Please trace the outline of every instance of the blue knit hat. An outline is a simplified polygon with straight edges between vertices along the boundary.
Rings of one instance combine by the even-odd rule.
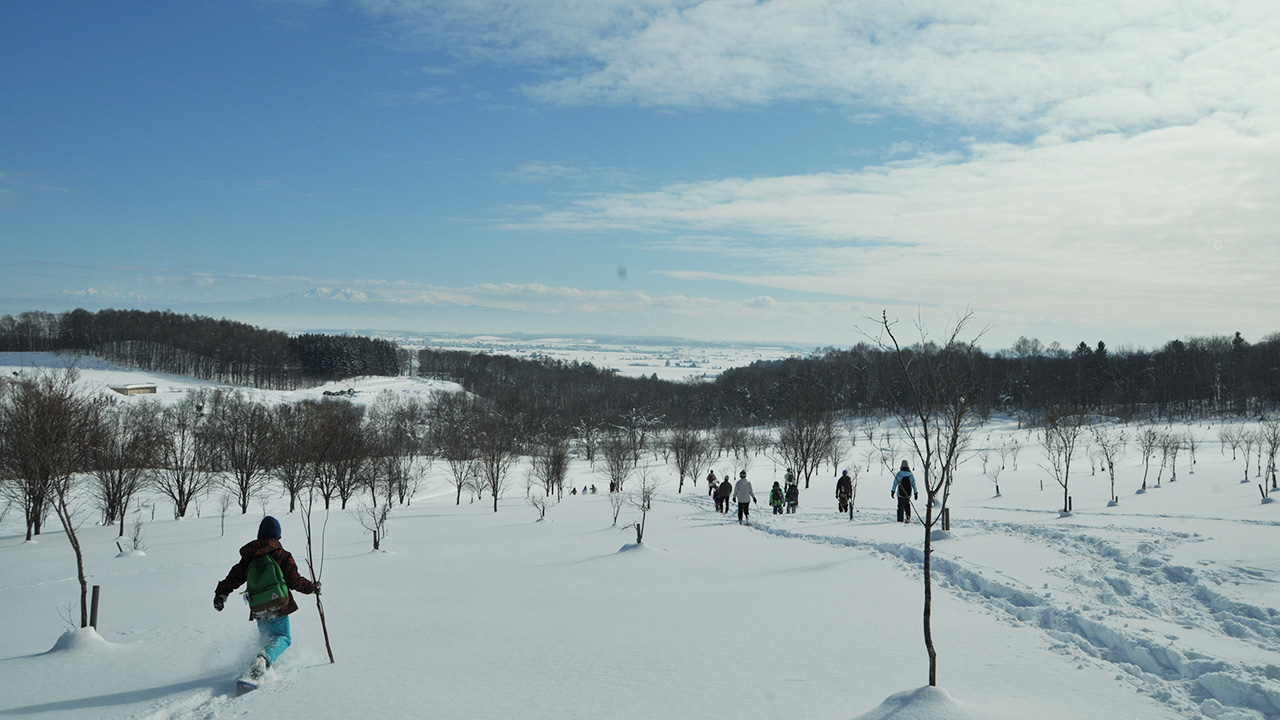
[[[279,539],[282,533],[280,524],[278,520],[271,516],[266,516],[260,523],[258,531],[258,539]]]

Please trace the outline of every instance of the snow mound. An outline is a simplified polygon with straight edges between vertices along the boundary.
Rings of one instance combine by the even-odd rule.
[[[978,720],[979,716],[960,703],[953,700],[947,691],[938,687],[925,686],[918,689],[895,694],[886,699],[880,706],[864,714],[858,716],[853,720],[885,720],[907,718],[914,720]]]
[[[83,652],[98,648],[110,647],[111,643],[102,638],[93,627],[69,629],[61,636],[48,653],[61,652]]]
[[[122,551],[115,556],[116,558],[137,557],[145,557],[146,555],[145,551],[139,550],[130,550],[126,551]]]

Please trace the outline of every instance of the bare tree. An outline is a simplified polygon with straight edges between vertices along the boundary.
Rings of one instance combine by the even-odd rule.
[[[494,513],[498,511],[498,499],[505,490],[510,468],[518,458],[518,445],[515,433],[515,424],[505,415],[494,409],[487,408],[479,416],[476,428],[477,460],[478,475],[482,480],[485,488],[492,496]]]
[[[531,470],[533,476],[542,486],[546,497],[554,496],[562,498],[564,482],[569,468],[569,441],[564,438],[545,438],[538,448],[532,459]]]
[[[1260,448],[1265,446],[1268,459],[1267,465],[1271,478],[1271,489],[1276,489],[1276,457],[1280,452],[1280,419],[1271,419],[1263,422],[1259,430],[1260,438]]]
[[[616,526],[622,507],[627,503],[627,497],[621,492],[614,492],[608,494],[608,498],[612,512],[613,518],[613,526]]]
[[[88,467],[93,440],[106,399],[92,396],[77,387],[78,373],[73,367],[68,367],[60,371],[19,376],[0,404],[0,467],[4,467],[3,475],[36,482],[42,485],[75,555],[80,593],[81,627],[89,626],[88,585],[82,550],[78,535],[82,495],[77,482],[78,473]]]
[[[932,632],[932,527],[946,511],[953,472],[968,438],[975,429],[975,405],[983,379],[977,361],[980,351],[976,344],[982,333],[967,341],[961,338],[972,315],[967,314],[959,318],[940,346],[930,342],[922,323],[916,322],[921,342],[910,348],[901,346],[893,330],[894,324],[883,312],[879,321],[880,337],[875,341],[896,359],[902,378],[902,385],[896,397],[899,424],[917,459],[928,499],[925,512],[923,565],[924,595],[923,623],[931,686],[937,686],[937,655]],[[935,499],[938,513],[935,517]]]
[[[308,453],[311,460],[314,485],[321,496],[327,511],[335,495],[339,499],[341,509],[346,509],[347,503],[359,486],[359,472],[370,450],[363,422],[364,408],[345,399],[326,398],[310,407],[315,416],[313,432]]]
[[[1176,482],[1176,467],[1177,459],[1180,453],[1184,436],[1177,433],[1165,433],[1161,442],[1161,448],[1163,456],[1166,457],[1171,470],[1170,482]]]
[[[878,430],[878,424],[869,418],[865,418],[857,425],[857,430],[866,440],[868,446],[875,446],[875,437]]]
[[[205,470],[209,453],[208,444],[201,431],[206,398],[202,391],[191,391],[178,403],[166,407],[161,415],[161,430],[157,446],[158,454],[157,465],[150,473],[152,486],[173,502],[175,519],[185,517],[191,502],[208,491],[213,485],[216,478]]]
[[[1013,465],[1013,470],[1017,472],[1017,458],[1022,446],[1015,436],[1014,438],[1010,439],[1007,445],[1006,444],[1008,455]]]
[[[93,489],[102,510],[104,524],[119,523],[119,535],[124,538],[126,517],[129,506],[145,485],[147,468],[153,464],[158,430],[159,405],[153,402],[114,404],[102,412],[91,444],[90,467]]]
[[[848,470],[851,482],[850,488],[851,492],[848,504],[848,516],[851,521],[855,513],[856,496],[859,479],[862,469],[859,465],[855,464]]]
[[[555,504],[548,494],[538,493],[531,493],[525,501],[539,513],[539,520],[544,520],[546,515],[547,509]]]
[[[210,468],[223,474],[225,487],[233,493],[242,514],[246,514],[253,499],[265,491],[270,479],[267,469],[271,466],[274,448],[270,413],[264,406],[247,398],[240,392],[218,390],[210,397],[204,424],[204,432],[209,447],[208,460]]]
[[[1149,470],[1150,460],[1154,452],[1160,445],[1160,433],[1152,427],[1146,427],[1138,431],[1136,439],[1139,449],[1143,456],[1144,470],[1143,479],[1141,488],[1142,493],[1147,490],[1147,481]]]
[[[803,475],[806,489],[810,487],[810,480],[823,460],[828,457],[836,437],[834,416],[825,399],[820,394],[812,392],[797,396],[779,432],[776,451],[782,463]]]
[[[1085,429],[1086,415],[1080,411],[1074,410],[1050,414],[1046,419],[1040,440],[1045,453],[1044,468],[1063,489],[1062,513],[1070,512],[1070,493],[1069,488],[1071,464],[1077,451],[1077,446]]]
[[[1004,468],[1004,464],[997,459],[993,462],[984,462],[984,474],[993,484],[996,497],[1001,497],[998,481],[1000,475]]]
[[[318,417],[315,403],[281,403],[272,408],[269,414],[270,444],[270,463],[267,470],[283,489],[289,498],[289,514],[295,511],[300,494],[312,484],[314,477],[311,453],[312,447],[311,443]]]
[[[1108,472],[1110,480],[1110,492],[1112,505],[1118,503],[1115,487],[1115,466],[1122,458],[1126,448],[1127,438],[1125,432],[1121,430],[1110,429],[1099,427],[1094,431],[1095,443]]]
[[[439,397],[432,409],[431,436],[436,455],[444,459],[450,471],[451,483],[455,489],[455,504],[460,505],[461,495],[469,480],[475,476],[477,451],[473,427],[478,411],[471,396],[465,393],[451,393]]]
[[[229,493],[223,493],[219,498],[218,506],[220,513],[220,537],[225,536],[225,521],[227,513],[234,501],[232,497]]]
[[[1190,462],[1193,467],[1189,470],[1189,474],[1194,474],[1194,466],[1196,463],[1196,451],[1199,446],[1201,441],[1196,435],[1194,431],[1189,429],[1184,436],[1184,441],[1187,447],[1190,457]]]
[[[622,433],[615,432],[607,435],[601,443],[601,454],[610,483],[611,492],[622,492],[626,480],[635,467],[634,457],[627,436]]]
[[[671,431],[669,446],[674,457],[679,480],[677,493],[682,492],[685,477],[693,478],[696,484],[696,478],[701,469],[710,459],[712,448],[710,442],[702,432],[688,425],[682,424]]]
[[[378,551],[387,534],[387,527],[396,493],[396,485],[397,479],[386,463],[376,456],[369,456],[357,474],[365,491],[357,501],[355,509],[350,512],[364,530],[372,535],[373,551]]]
[[[131,550],[137,552],[141,552],[145,551],[146,547],[143,530],[143,522],[141,517],[136,517],[130,528],[129,540]]]
[[[421,452],[416,401],[405,401],[389,391],[384,391],[367,410],[364,430],[367,446],[366,461],[369,465],[363,472],[368,476],[364,480],[365,484],[371,482],[368,477],[376,477],[380,483],[385,483],[392,500],[403,505],[416,493],[420,480],[415,463]]]
[[[1242,444],[1243,436],[1243,428],[1236,426],[1227,426],[1219,430],[1220,446],[1224,452],[1227,445],[1233,450],[1232,461],[1237,460],[1237,453]]]
[[[1247,483],[1249,479],[1248,471],[1252,453],[1252,449],[1260,444],[1259,432],[1252,430],[1246,430],[1241,433],[1241,442],[1244,452],[1243,451],[1244,461],[1243,478],[1242,482]]]
[[[591,468],[594,469],[600,442],[602,437],[602,424],[597,418],[588,416],[581,419],[573,429],[577,439],[578,446],[582,451]]]
[[[895,473],[897,469],[897,460],[899,453],[899,449],[898,440],[887,430],[883,432],[881,444],[879,448],[879,458],[881,467],[891,475]]]
[[[483,499],[485,491],[485,481],[480,472],[478,462],[472,466],[472,473],[466,478],[464,486],[469,498],[469,503],[473,503]]]
[[[639,470],[637,479],[631,490],[625,495],[627,503],[640,511],[640,518],[627,527],[636,530],[636,545],[642,544],[644,536],[648,511],[652,509],[652,503],[662,483],[659,475],[646,466],[641,466]]]
[[[825,457],[826,462],[832,467],[833,475],[838,476],[847,457],[853,446],[852,442],[846,443],[846,436],[856,442],[856,436],[845,432],[841,425],[833,420],[831,436]]]
[[[418,398],[400,396],[385,390],[375,400],[368,412],[367,424],[373,456],[381,465],[380,471],[387,479],[396,501],[402,505],[409,504],[420,486],[419,460],[424,456],[427,421],[427,408]]]

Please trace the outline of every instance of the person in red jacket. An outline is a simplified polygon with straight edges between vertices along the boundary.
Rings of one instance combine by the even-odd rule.
[[[218,583],[215,591],[214,610],[223,611],[228,596],[247,581],[250,563],[259,556],[269,555],[278,565],[289,590],[309,594],[320,594],[320,583],[301,577],[292,555],[280,545],[281,525],[274,517],[266,516],[260,523],[257,539],[240,548],[240,560],[231,569],[225,579]],[[290,591],[285,605],[275,609],[250,613],[250,619],[256,621],[265,647],[251,665],[248,675],[253,678],[259,678],[292,643],[288,615],[296,611],[298,606]]]

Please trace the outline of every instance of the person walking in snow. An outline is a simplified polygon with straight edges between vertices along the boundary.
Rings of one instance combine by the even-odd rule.
[[[852,496],[852,480],[847,469],[845,469],[836,484],[836,497],[838,501],[839,512],[843,513],[849,511],[849,506]]]
[[[897,521],[908,524],[911,522],[911,499],[918,499],[918,493],[913,475],[906,460],[903,460],[899,471],[895,474],[894,487],[890,495],[898,499]]]
[[[773,510],[773,514],[782,514],[785,500],[783,491],[778,482],[776,480],[771,487],[769,498],[769,503]]]
[[[786,510],[787,514],[791,514],[795,513],[798,506],[798,485],[793,480],[785,489]]]
[[[733,493],[733,486],[726,476],[717,490],[716,496],[717,502],[717,506],[721,513],[727,513],[729,508],[730,500]]]
[[[750,507],[753,502],[758,503],[754,495],[752,486],[744,470],[740,472],[738,481],[733,491],[733,496],[738,506],[738,524],[749,523],[749,519]]]
[[[248,584],[246,595],[250,608],[250,619],[256,621],[264,646],[249,669],[248,676],[255,680],[274,664],[291,643],[289,615],[299,609],[290,590],[306,594],[320,594],[320,584],[300,576],[294,558],[281,545],[281,525],[273,516],[267,516],[260,522],[257,539],[239,548],[240,559],[216,587],[214,605],[216,611],[223,611],[227,597],[242,585]]]
[[[721,511],[721,504],[718,499],[717,495],[718,487],[718,480],[713,469],[708,474],[706,480],[709,494],[716,506],[717,511]]]

